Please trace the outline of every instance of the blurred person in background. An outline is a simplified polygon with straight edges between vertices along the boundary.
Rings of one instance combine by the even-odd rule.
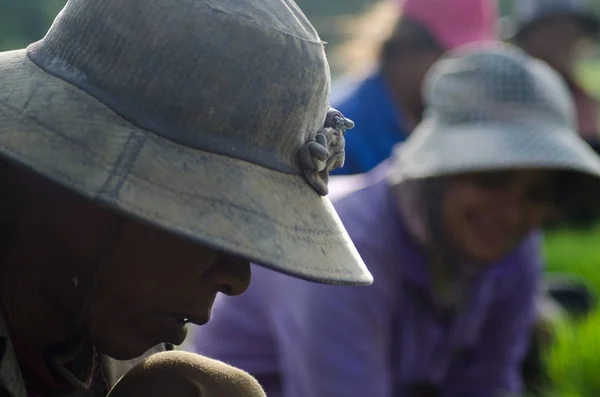
[[[355,121],[357,126],[347,141],[345,166],[332,174],[356,174],[368,171],[390,156],[394,144],[405,140],[421,119],[423,110],[421,87],[424,75],[435,61],[446,51],[463,44],[496,38],[497,8],[494,0],[459,0],[447,1],[425,0],[383,0],[367,13],[356,20],[346,21],[345,25],[350,27],[351,38],[332,58],[344,66],[348,72],[332,89],[332,105]]]
[[[531,55],[547,62],[561,75],[569,87],[575,103],[578,119],[578,130],[582,137],[598,151],[600,150],[600,141],[598,111],[598,101],[585,90],[577,80],[576,73],[576,66],[581,57],[582,51],[588,40],[596,43],[600,32],[600,19],[591,8],[587,0],[519,0],[514,2],[514,8],[509,16],[504,18],[502,24],[503,36],[522,48]]]
[[[363,289],[345,286],[326,289],[315,284],[255,269],[252,285],[244,298],[220,298],[215,305],[212,324],[195,331],[195,350],[239,367],[256,376],[270,397],[439,397],[494,397],[523,391],[522,364],[527,351],[536,314],[542,269],[538,230],[546,221],[569,210],[572,191],[600,183],[600,160],[576,132],[573,105],[567,88],[553,69],[514,47],[490,42],[455,50],[434,65],[426,80],[424,95],[427,106],[424,119],[391,158],[365,174],[332,178],[331,185],[336,209],[376,282]]]

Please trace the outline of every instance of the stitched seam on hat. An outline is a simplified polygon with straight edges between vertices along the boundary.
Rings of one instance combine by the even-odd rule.
[[[220,9],[215,8],[210,4],[207,3],[208,7],[210,7],[214,12],[223,14],[225,15],[238,17],[246,20],[250,22],[255,26],[262,27],[255,19],[245,15],[228,12]],[[323,41],[319,40],[309,40],[287,32],[271,27],[267,28],[272,31],[275,31],[285,36],[297,39],[300,41],[312,44],[317,44],[323,48]]]
[[[137,159],[144,145],[148,138],[148,134],[144,130],[140,131],[132,130],[130,136],[125,144],[121,153],[118,158],[116,163],[112,169],[104,184],[99,191],[97,195],[101,196],[113,198],[117,196],[121,188]]]
[[[100,160],[102,159],[92,152],[84,145],[79,142],[73,140],[64,134],[49,127],[35,118],[30,116],[23,116],[19,110],[11,106],[6,103],[0,102],[0,106],[1,106],[19,116],[31,121],[46,131],[60,137],[75,146],[80,148],[91,156]],[[35,172],[44,175],[49,178],[54,179],[59,177],[71,186],[79,190],[81,194],[93,197],[96,193],[87,190],[82,182],[72,178],[67,174],[58,170],[51,170],[41,171],[35,170]],[[26,160],[24,160],[21,154],[9,148],[2,146],[6,153],[12,154],[13,160],[23,163],[27,168],[31,168]],[[107,164],[102,161],[98,161],[93,164],[102,170],[107,171],[112,170],[113,166]]]

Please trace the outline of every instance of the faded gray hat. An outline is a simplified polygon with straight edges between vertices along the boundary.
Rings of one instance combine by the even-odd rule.
[[[600,20],[591,8],[588,0],[515,0],[513,3],[513,9],[510,14],[501,20],[501,33],[504,38],[509,40],[516,38],[525,33],[532,27],[539,22],[558,16],[565,15],[575,18],[586,33],[593,37],[597,36],[600,32]]]
[[[420,178],[478,171],[524,168],[537,168],[573,171],[598,177],[600,173],[600,158],[576,132],[574,108],[568,89],[558,74],[545,63],[533,58],[514,46],[500,43],[488,42],[459,47],[441,59],[432,67],[425,80],[424,93],[426,112],[424,119],[407,140],[395,150],[396,171],[409,178]]]
[[[293,0],[69,0],[44,39],[22,50],[0,53],[0,154],[85,196],[132,217],[200,243],[230,252],[285,273],[310,280],[331,283],[370,284],[372,279],[326,196],[329,170],[343,163],[345,130],[353,124],[327,105],[330,83],[329,70],[321,39]]]

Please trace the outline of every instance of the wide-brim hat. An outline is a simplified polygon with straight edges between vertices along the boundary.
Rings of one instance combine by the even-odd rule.
[[[460,48],[444,57],[434,65],[425,79],[424,94],[427,110],[424,120],[415,130],[406,142],[395,149],[395,171],[405,177],[417,179],[473,172],[516,169],[545,169],[571,171],[596,177],[600,177],[600,158],[577,133],[573,105],[568,89],[558,74],[546,64],[531,57],[515,47],[499,43],[487,42]]]
[[[0,153],[3,157],[125,215],[196,242],[243,257],[267,267],[308,280],[338,284],[370,284],[372,279],[326,195],[327,172],[332,165],[310,168],[311,152],[307,146],[320,144],[321,153],[338,152],[331,137],[341,140],[338,115],[328,128],[324,128],[328,116],[329,72],[320,38],[292,0],[229,1],[205,0],[148,0],[118,1],[70,0],[44,39],[22,50],[0,53]]]

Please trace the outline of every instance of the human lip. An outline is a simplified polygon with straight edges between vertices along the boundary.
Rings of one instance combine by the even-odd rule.
[[[170,343],[175,345],[179,345],[183,343],[187,335],[187,328],[185,324],[178,316],[168,315],[161,315],[153,324],[152,330],[153,334],[157,335],[161,342]]]
[[[490,246],[495,246],[502,245],[508,237],[506,232],[502,226],[495,222],[490,219],[480,219],[477,223],[477,231],[478,237],[485,245]]]
[[[172,315],[172,318],[183,326],[189,323],[197,325],[204,325],[209,321],[210,317],[210,313],[204,315],[190,314],[176,314]]]

